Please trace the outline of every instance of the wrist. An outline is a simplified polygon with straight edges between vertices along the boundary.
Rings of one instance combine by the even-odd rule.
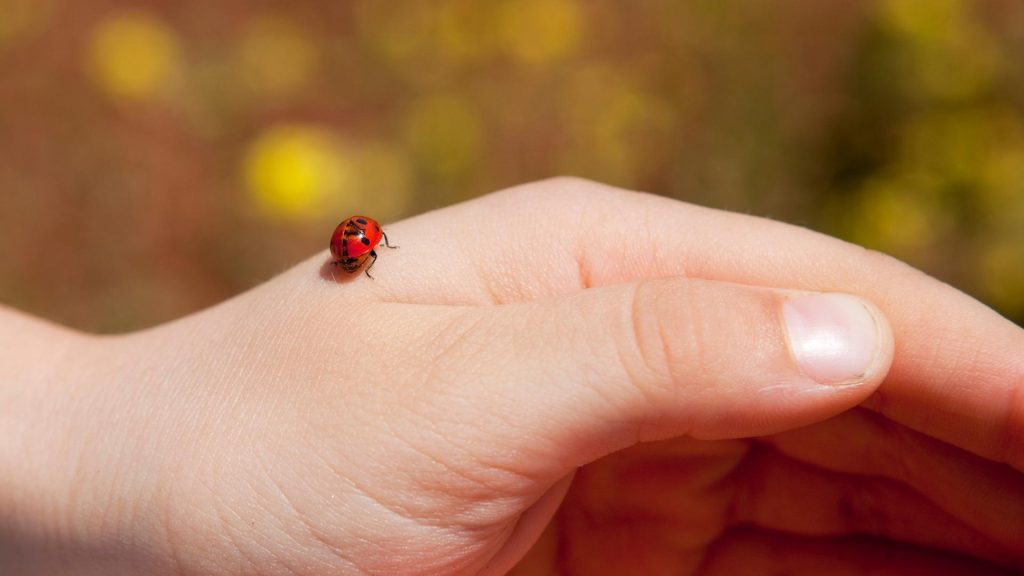
[[[104,391],[99,379],[103,353],[115,346],[112,339],[86,335],[0,309],[0,350],[4,350],[0,364],[0,574],[115,574],[132,572],[128,564],[137,553],[133,541],[137,539],[124,521],[128,508],[124,496],[114,496],[125,488],[114,472],[114,455],[105,453],[107,427],[118,414],[97,414],[103,409],[99,397]]]

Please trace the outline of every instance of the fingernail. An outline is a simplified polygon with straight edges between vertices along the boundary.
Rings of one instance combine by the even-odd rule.
[[[783,303],[783,317],[788,332],[789,344],[793,356],[804,373],[811,378],[823,384],[838,384],[855,382],[864,378],[872,367],[880,350],[879,326],[874,314],[865,302],[855,297],[844,294],[828,293],[801,296]]]

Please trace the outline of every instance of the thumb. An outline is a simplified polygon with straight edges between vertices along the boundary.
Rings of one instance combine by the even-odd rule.
[[[877,388],[892,362],[893,344],[889,324],[873,305],[847,294],[798,292],[683,278],[665,278],[584,290],[552,300],[472,309],[461,317],[466,323],[432,361],[432,373],[444,375],[444,392],[436,406],[420,406],[428,412],[438,410],[438,422],[459,422],[455,435],[466,434],[466,422],[480,423],[473,444],[515,460],[496,464],[520,468],[529,463],[528,473],[555,478],[603,455],[639,442],[686,435],[702,439],[724,439],[769,434],[822,420],[859,404]],[[473,412],[455,415],[452,410]],[[524,464],[522,454],[532,455]]]

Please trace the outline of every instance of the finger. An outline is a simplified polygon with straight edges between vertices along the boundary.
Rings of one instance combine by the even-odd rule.
[[[715,545],[698,573],[702,576],[727,576],[752,573],[771,574],[850,576],[985,576],[1008,575],[1015,572],[974,558],[957,555],[944,551],[913,547],[901,543],[858,537],[835,539],[808,538],[790,534],[766,532],[747,528],[730,532]]]
[[[708,441],[674,438],[666,441],[645,443],[609,455],[594,464],[581,468],[556,522],[562,544],[547,551],[560,553],[559,566],[572,566],[568,573],[589,574],[694,574],[700,565],[707,547],[721,535],[732,507],[735,470],[751,447],[749,440]],[[530,556],[537,555],[544,550],[533,549]]]
[[[861,402],[880,381],[890,360],[892,342],[884,320],[868,304],[845,295],[796,293],[679,278],[667,278],[589,290],[561,298],[514,305],[465,309],[459,316],[437,320],[424,341],[402,344],[409,349],[432,351],[420,360],[430,382],[423,384],[416,405],[417,414],[447,440],[461,438],[510,461],[490,463],[496,467],[523,466],[523,451],[530,451],[534,473],[557,478],[580,465],[637,442],[683,435],[707,439],[742,437],[791,428],[831,416]]]
[[[377,297],[406,302],[474,304],[515,302],[648,277],[679,275],[730,282],[810,290],[851,292],[878,304],[892,324],[899,347],[886,385],[872,400],[872,407],[909,427],[991,459],[1005,461],[1024,471],[1024,331],[969,297],[894,260],[806,229],[750,216],[707,209],[656,196],[628,192],[575,179],[556,179],[513,189],[398,223],[393,236],[413,239],[381,265],[381,282],[369,287]]]
[[[519,561],[529,553],[534,557],[533,562],[538,562],[543,555],[537,554],[551,544],[551,532],[548,528],[554,526],[551,520],[572,484],[574,474],[570,474],[558,482],[537,500],[518,520],[515,527],[505,542],[500,552],[489,561],[478,573],[484,574],[507,575],[513,567],[522,568],[524,563]]]
[[[913,490],[897,482],[885,479],[833,473],[791,460],[787,458],[762,452],[749,459],[743,472],[746,481],[738,493],[735,508],[735,524],[752,525],[767,529],[807,535],[841,536],[863,534],[939,549],[951,550],[1005,564],[1022,562],[1021,549],[1007,547],[949,514]]]
[[[995,463],[911,430],[868,410],[854,410],[817,424],[766,438],[765,442],[784,455],[815,466],[842,473],[887,478],[903,483],[970,527],[1024,556],[1024,545],[1020,537],[1024,532],[1024,474],[1004,464]]]

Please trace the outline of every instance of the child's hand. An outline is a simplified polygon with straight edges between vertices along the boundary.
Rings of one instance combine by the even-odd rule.
[[[123,337],[62,336],[60,365],[43,372],[42,384],[17,389],[2,418],[17,419],[15,448],[1,460],[16,497],[0,492],[2,572],[92,574],[502,574],[522,560],[523,573],[612,574],[822,573],[859,574],[883,565],[900,574],[978,573],[984,562],[1024,566],[1024,331],[952,288],[878,254],[797,227],[562,178],[524,186],[384,227],[399,250],[382,249],[371,279],[337,270],[323,253],[248,293],[182,320]],[[55,330],[33,325],[31,335]]]

